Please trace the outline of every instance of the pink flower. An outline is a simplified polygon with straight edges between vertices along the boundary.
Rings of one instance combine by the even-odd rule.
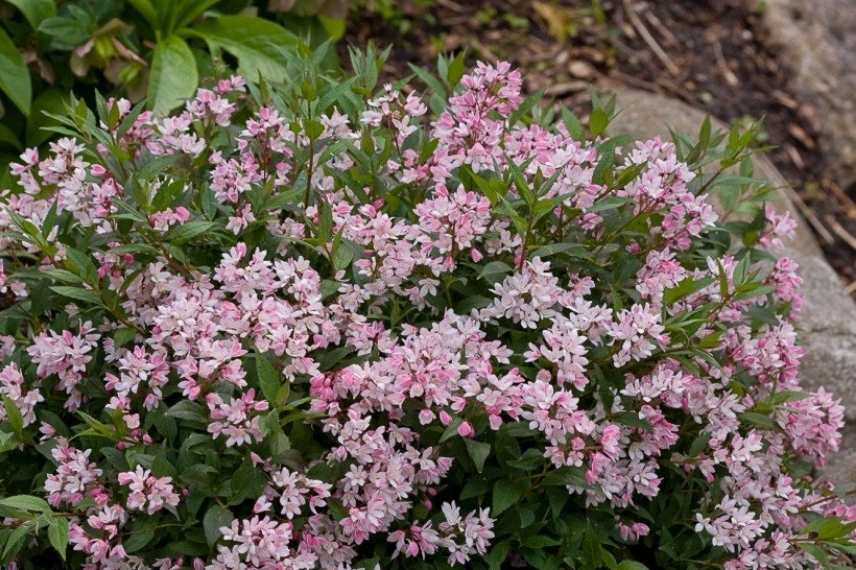
[[[129,510],[140,510],[152,514],[166,507],[176,507],[179,503],[179,497],[174,491],[171,477],[166,476],[158,478],[152,475],[150,471],[144,469],[138,465],[135,471],[123,472],[118,474],[117,479],[120,485],[129,487],[130,491],[126,505]]]

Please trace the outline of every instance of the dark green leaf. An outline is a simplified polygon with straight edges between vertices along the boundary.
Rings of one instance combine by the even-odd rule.
[[[56,12],[56,8],[54,0],[6,0],[11,4],[17,7],[25,17],[30,25],[34,30],[38,28],[41,22],[46,18],[55,16]]]
[[[53,291],[61,295],[75,300],[102,306],[102,300],[96,293],[90,290],[81,288],[65,286],[55,286],[50,288]]]
[[[25,115],[29,115],[31,102],[31,86],[29,70],[20,52],[4,30],[0,27],[0,91],[4,92],[9,98],[21,111]]]
[[[255,359],[259,385],[265,398],[273,407],[277,408],[285,403],[279,399],[282,384],[280,373],[276,370],[267,357],[262,354],[257,354]]]
[[[230,15],[208,20],[187,30],[192,34],[202,38],[212,47],[219,47],[235,56],[239,63],[239,72],[251,81],[257,81],[261,77],[268,81],[279,82],[286,80],[287,72],[283,50],[297,46],[297,38],[291,33],[274,22],[251,16],[239,15]]]
[[[494,484],[493,492],[491,514],[492,517],[497,517],[520,499],[525,491],[526,487],[522,482],[501,479]]]
[[[6,420],[13,432],[17,434],[20,437],[23,431],[23,418],[21,413],[14,401],[7,396],[3,395],[3,401],[5,410]]]
[[[616,570],[649,570],[647,566],[637,561],[626,560],[621,562],[620,562],[616,568]]]
[[[213,546],[221,536],[220,528],[228,527],[234,519],[234,517],[231,511],[217,504],[213,504],[207,511],[203,518],[203,527],[206,540],[210,546]]]
[[[491,448],[490,444],[481,442],[471,439],[465,439],[465,444],[469,455],[476,467],[477,473],[482,473],[484,466],[486,460],[490,454]]]

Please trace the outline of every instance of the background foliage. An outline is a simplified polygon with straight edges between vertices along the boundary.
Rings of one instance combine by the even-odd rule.
[[[272,81],[281,81],[285,72],[282,51],[295,47],[298,35],[314,46],[325,40],[343,36],[348,0],[0,0],[0,165],[4,166],[26,146],[38,146],[52,135],[41,128],[53,123],[44,113],[61,112],[70,92],[94,104],[94,91],[126,96],[135,101],[147,96],[148,106],[159,113],[169,111],[195,92],[200,77],[209,76],[224,68],[236,69],[252,82],[263,76]],[[335,64],[335,53],[330,52],[327,64]],[[371,2],[363,8],[373,10]]]

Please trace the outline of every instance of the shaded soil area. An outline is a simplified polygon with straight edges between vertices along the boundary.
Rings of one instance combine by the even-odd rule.
[[[472,60],[508,60],[525,71],[528,91],[544,90],[546,94],[584,113],[592,85],[624,85],[676,97],[727,122],[763,118],[766,142],[774,146],[769,156],[798,193],[802,203],[797,205],[811,226],[831,263],[854,295],[856,289],[856,189],[843,190],[827,175],[825,161],[817,146],[817,113],[810,101],[801,101],[788,89],[788,66],[768,44],[761,21],[761,0],[465,0],[401,0],[391,18],[361,12],[349,25],[345,44],[364,45],[369,41],[393,47],[386,71],[391,77],[407,75],[409,63],[433,68],[438,54],[466,49]]]

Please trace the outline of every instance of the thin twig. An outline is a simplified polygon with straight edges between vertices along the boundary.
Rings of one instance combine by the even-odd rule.
[[[845,209],[849,212],[856,208],[856,204],[850,197],[837,183],[829,181],[825,186],[829,188]]]
[[[856,280],[855,280],[845,287],[845,291],[847,294],[851,294],[856,293]]]
[[[655,27],[658,32],[665,38],[665,43],[668,45],[677,46],[681,44],[676,37],[651,10],[647,10],[644,15],[650,24]]]
[[[623,0],[623,6],[631,24],[644,40],[655,55],[664,65],[671,75],[676,76],[680,74],[680,70],[658,43],[639,17],[631,5],[629,0]]]
[[[825,217],[827,222],[831,227],[833,232],[843,241],[849,245],[854,250],[856,250],[856,238],[851,234],[831,215],[826,215]]]
[[[728,65],[725,59],[720,41],[717,40],[714,45],[714,50],[717,62],[717,66],[728,84],[732,86],[736,86],[740,83],[738,78]]]
[[[820,236],[826,244],[831,245],[835,243],[835,238],[823,224],[813,211],[812,209],[808,207],[799,195],[788,186],[784,186],[784,190],[788,197],[804,217]]]
[[[465,7],[451,0],[436,0],[436,3],[449,9],[453,11],[461,13],[465,11]]]

